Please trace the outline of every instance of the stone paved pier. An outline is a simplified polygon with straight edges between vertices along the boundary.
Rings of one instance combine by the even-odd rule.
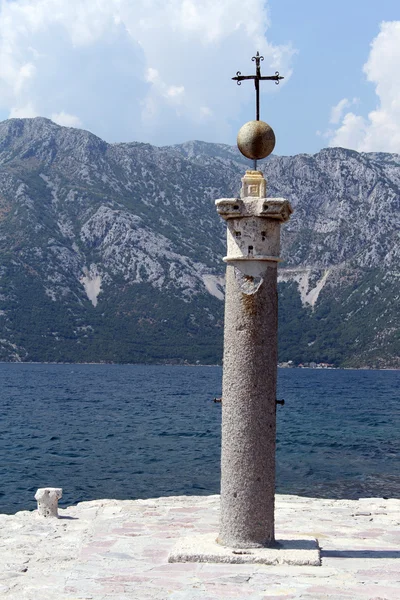
[[[372,498],[357,501],[321,499],[276,495],[276,535],[302,535],[317,537],[321,547],[322,567],[279,565],[178,563],[169,564],[166,558],[177,539],[188,534],[209,533],[218,531],[219,496],[161,498],[130,501],[103,500],[84,502],[64,510],[59,508],[59,519],[43,519],[35,512],[22,511],[14,515],[0,515],[0,597],[5,600],[76,600],[80,599],[107,600],[222,600],[227,599],[250,600],[325,600],[398,600],[400,587],[400,500]]]

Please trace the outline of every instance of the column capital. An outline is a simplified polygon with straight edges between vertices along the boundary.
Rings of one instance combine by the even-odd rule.
[[[283,198],[249,197],[241,198],[222,198],[215,201],[218,214],[225,220],[249,217],[260,217],[273,219],[282,222],[288,221],[293,210],[289,201]]]

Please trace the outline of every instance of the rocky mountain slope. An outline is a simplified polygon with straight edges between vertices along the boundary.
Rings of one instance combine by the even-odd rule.
[[[159,362],[216,362],[221,360],[223,315],[224,227],[215,210],[213,199],[237,195],[247,162],[234,147],[193,141],[179,146],[159,148],[142,143],[108,144],[88,132],[59,126],[46,119],[13,119],[0,123],[0,360]],[[312,156],[272,157],[260,165],[268,180],[269,194],[287,197],[296,209],[291,221],[283,229],[283,266],[280,270],[280,359],[297,362],[322,361],[344,366],[400,367],[398,330],[399,268],[399,233],[400,156],[384,154],[362,154],[334,147]]]

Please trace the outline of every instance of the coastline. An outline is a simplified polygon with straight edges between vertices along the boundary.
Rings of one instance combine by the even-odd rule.
[[[50,594],[53,599],[134,600],[218,600],[228,598],[260,600],[333,598],[337,600],[397,600],[400,581],[399,557],[400,531],[400,499],[365,498],[358,500],[338,500],[309,498],[290,495],[276,495],[276,538],[281,534],[314,536],[320,541],[322,566],[259,565],[184,563],[168,564],[168,553],[178,539],[189,534],[218,532],[219,496],[181,496],[136,500],[94,500],[59,510],[60,519],[42,519],[33,511],[21,511],[13,515],[0,515],[1,540],[0,545],[0,591],[5,599],[32,599]]]
[[[120,363],[116,362],[64,362],[60,361],[56,362],[44,361],[46,362],[26,361],[0,361],[0,364],[4,364],[8,365],[12,364],[25,365],[68,365],[72,366],[87,365],[98,365],[121,366],[151,366],[186,367],[218,367],[222,368],[223,364],[205,364],[184,362],[180,363],[173,362],[169,363],[165,362],[161,363],[154,362],[146,363],[134,363],[124,362]],[[292,369],[320,371],[338,370],[361,371],[400,371],[400,367],[390,367],[380,368],[364,366],[360,367],[335,367],[337,366],[324,367],[292,366],[288,367],[277,364],[277,369]]]

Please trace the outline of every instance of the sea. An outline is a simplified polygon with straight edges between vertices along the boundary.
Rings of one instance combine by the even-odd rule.
[[[8,513],[35,508],[34,494],[39,487],[63,487],[61,507],[82,501],[103,498],[130,499],[177,495],[206,495],[219,493],[221,405],[212,400],[221,396],[222,368],[217,366],[180,366],[33,364],[1,363],[0,371],[0,513]],[[399,397],[400,371],[305,369],[278,369],[278,398],[286,401],[277,407],[277,461],[276,488],[278,493],[327,498],[391,497],[400,499],[400,402]]]

